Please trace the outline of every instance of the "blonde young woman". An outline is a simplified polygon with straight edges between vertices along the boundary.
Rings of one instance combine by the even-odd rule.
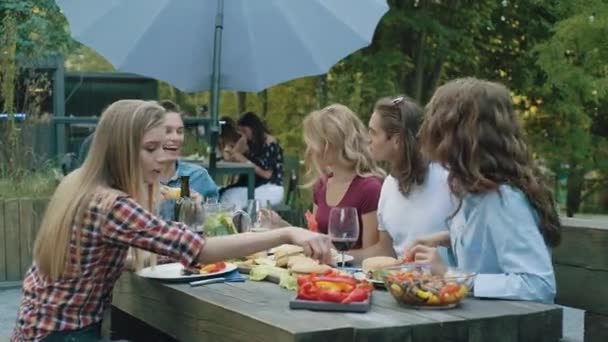
[[[319,232],[328,233],[328,219],[331,208],[338,207],[355,207],[358,212],[361,230],[359,240],[353,248],[365,248],[376,244],[378,240],[378,225],[376,212],[384,175],[384,171],[375,164],[370,152],[370,140],[365,126],[353,111],[341,104],[334,104],[320,110],[310,113],[303,122],[304,139],[306,144],[306,164],[314,181],[313,190],[313,212],[318,224]]]
[[[156,217],[149,211],[153,196],[146,191],[150,184],[158,184],[164,157],[163,144],[165,136],[164,118],[165,110],[155,103],[136,100],[124,100],[112,104],[103,114],[97,128],[90,152],[81,167],[70,174],[59,185],[50,201],[34,246],[34,261],[23,282],[23,296],[12,341],[68,340],[93,341],[99,339],[102,313],[109,304],[113,286],[122,272],[129,247],[135,247],[173,258],[187,266],[197,263],[207,263],[246,255],[284,243],[293,243],[303,246],[307,254],[324,261],[331,261],[330,240],[325,236],[294,227],[267,232],[205,239],[187,229],[182,223],[166,222]]]

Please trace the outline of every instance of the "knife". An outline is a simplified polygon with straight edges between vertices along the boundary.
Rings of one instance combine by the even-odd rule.
[[[218,283],[222,283],[226,281],[227,280],[223,277],[219,277],[217,278],[207,279],[203,280],[195,281],[189,283],[192,287],[204,285],[209,284]]]

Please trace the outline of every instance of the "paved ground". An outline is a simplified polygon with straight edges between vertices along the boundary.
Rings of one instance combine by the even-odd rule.
[[[0,341],[2,342],[7,340],[15,323],[16,316],[20,298],[20,288],[13,286],[7,288],[0,285]],[[583,318],[584,311],[566,307],[564,307],[564,341],[571,342],[582,342],[583,338],[584,316]]]

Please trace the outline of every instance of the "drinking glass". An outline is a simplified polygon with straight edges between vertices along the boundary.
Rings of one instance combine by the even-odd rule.
[[[265,221],[265,216],[262,210],[269,208],[269,201],[266,201],[257,199],[253,199],[248,201],[247,210],[246,212],[248,213],[252,223],[249,231],[254,232],[261,232],[270,230],[270,222]]]
[[[345,267],[344,252],[354,247],[359,238],[360,230],[357,208],[347,207],[335,207],[330,210],[328,225],[328,234],[337,250],[341,253],[341,266]]]

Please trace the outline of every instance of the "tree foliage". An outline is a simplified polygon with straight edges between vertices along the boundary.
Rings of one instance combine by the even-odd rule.
[[[309,112],[327,104],[337,102],[345,104],[367,120],[377,98],[405,93],[425,104],[439,84],[456,77],[473,76],[502,82],[512,90],[513,100],[532,144],[535,155],[559,179],[565,176],[569,211],[576,211],[581,200],[606,184],[608,169],[608,39],[608,5],[606,0],[559,1],[549,0],[388,0],[391,9],[380,22],[371,45],[343,59],[324,75],[296,80],[273,87],[259,94],[223,92],[221,96],[221,115],[237,116],[244,109],[258,112],[264,117],[288,154],[302,154],[301,121]],[[70,40],[65,20],[52,0],[4,0],[0,5],[0,17],[10,11],[17,19],[17,53],[25,55],[65,52],[67,70],[92,71],[112,71],[112,66],[92,50]],[[159,97],[174,99],[189,113],[197,113],[200,106],[209,103],[209,93],[185,94],[159,81]]]

